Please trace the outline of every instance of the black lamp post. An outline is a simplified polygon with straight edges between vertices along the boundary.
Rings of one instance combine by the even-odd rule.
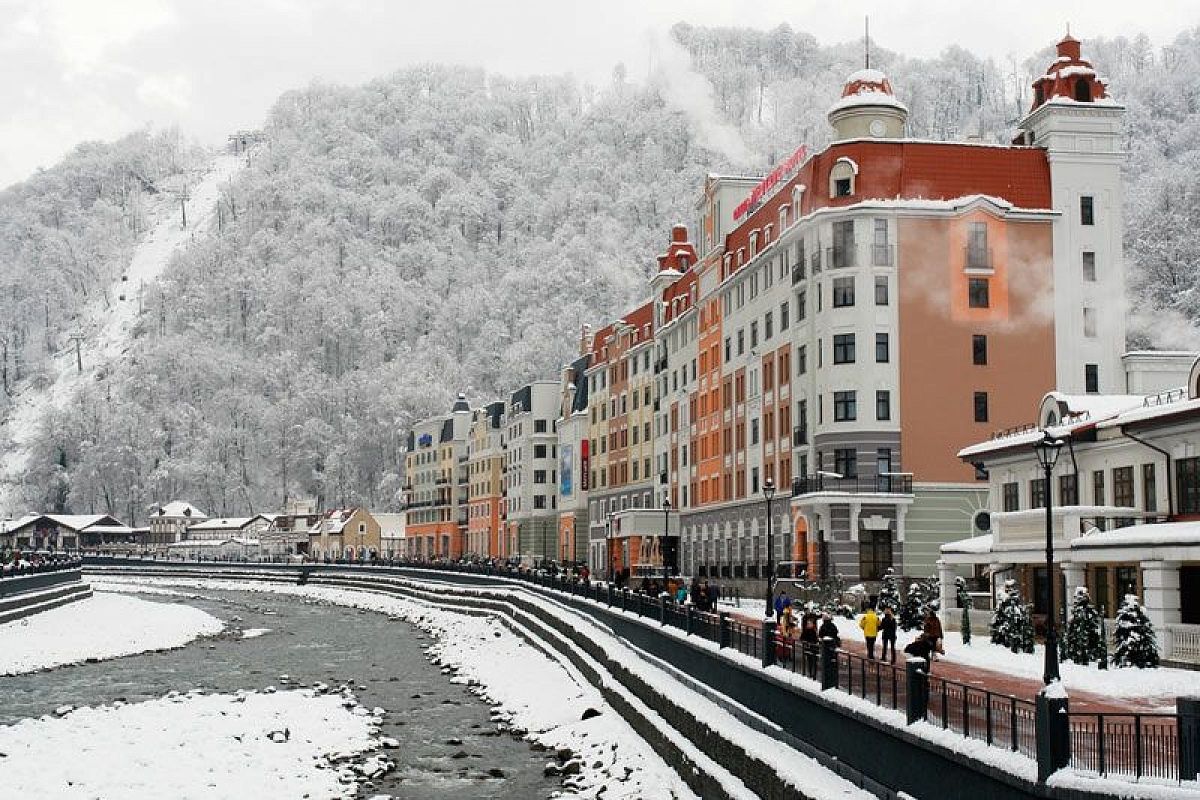
[[[611,545],[611,538],[615,512],[610,511],[607,516],[606,553],[606,565],[608,582],[613,584],[613,557]]]
[[[1049,684],[1060,679],[1058,657],[1055,604],[1055,584],[1053,568],[1054,564],[1051,475],[1064,441],[1054,437],[1047,431],[1043,430],[1043,438],[1033,445],[1044,474],[1044,491],[1046,515],[1046,583],[1048,598],[1048,609],[1045,646],[1044,683]]]
[[[667,541],[669,534],[669,513],[671,508],[671,504],[667,490],[664,490],[662,505],[664,516],[664,523],[663,536],[661,550],[663,565],[664,589],[665,587],[665,581],[669,578],[670,572],[670,566],[667,560]]]
[[[765,617],[769,618],[773,616],[774,610],[773,586],[774,580],[773,537],[773,527],[771,505],[775,492],[775,486],[772,477],[768,476],[762,487],[762,493],[766,501],[767,521],[767,572],[765,584]]]

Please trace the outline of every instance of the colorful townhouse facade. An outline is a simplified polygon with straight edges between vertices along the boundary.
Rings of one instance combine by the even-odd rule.
[[[773,559],[822,578],[840,573],[849,583],[878,580],[887,566],[914,577],[931,574],[942,544],[962,537],[988,499],[984,473],[955,456],[962,447],[1023,419],[1027,409],[1052,389],[1081,395],[1123,393],[1124,319],[1103,300],[1124,293],[1120,172],[1123,108],[1111,99],[1072,37],[1062,40],[1011,145],[925,141],[906,137],[907,112],[884,73],[867,69],[852,74],[828,115],[833,141],[817,153],[801,147],[766,177],[708,176],[697,201],[694,241],[686,225],[674,225],[649,285],[649,298],[621,318],[583,335],[579,357],[545,393],[557,407],[557,445],[573,476],[544,502],[569,501],[557,511],[556,545],[537,534],[516,543],[516,554],[559,559],[585,555],[595,574],[676,567],[689,574],[730,580],[763,576],[770,537]],[[513,441],[530,434],[504,420],[506,527],[511,538],[527,484],[511,477]]]
[[[405,459],[406,537],[410,557],[420,559],[458,559],[467,552],[468,521],[467,517],[469,494],[467,475],[468,439],[472,418],[472,412],[464,395],[459,394],[450,412],[418,422],[409,433]]]

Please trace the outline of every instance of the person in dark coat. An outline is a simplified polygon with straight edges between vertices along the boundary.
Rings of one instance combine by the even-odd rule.
[[[903,649],[907,655],[917,658],[925,659],[928,663],[927,672],[931,671],[933,656],[935,645],[923,634],[915,639]]]
[[[703,605],[701,597],[702,592],[699,578],[693,577],[689,591],[689,595],[692,605],[703,612]]]
[[[805,674],[810,678],[816,678],[819,641],[815,615],[805,614],[803,620],[799,638],[803,653]]]
[[[825,612],[822,619],[822,623],[818,631],[818,636],[821,640],[828,638],[832,639],[836,647],[840,647],[841,644],[839,631],[830,614]]]
[[[707,589],[708,599],[708,605],[710,610],[713,610],[717,608],[718,601],[720,594],[719,587],[715,584],[709,584]]]
[[[897,636],[897,621],[891,608],[885,608],[883,616],[880,620],[879,625],[879,629],[882,642],[882,647],[881,660],[886,660],[890,651],[891,657],[890,659],[891,663],[895,663],[896,657],[895,647]]]
[[[923,635],[929,641],[935,652],[940,653],[944,653],[943,640],[944,636],[943,629],[936,611],[930,610],[923,624]]]

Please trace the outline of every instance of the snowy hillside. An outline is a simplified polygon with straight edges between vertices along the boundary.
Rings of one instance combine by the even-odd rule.
[[[9,410],[0,425],[0,438],[10,443],[0,459],[0,513],[14,518],[28,510],[19,492],[28,466],[31,446],[52,409],[64,410],[82,387],[101,388],[104,375],[130,347],[133,328],[143,310],[143,294],[151,289],[173,256],[210,229],[222,186],[227,186],[246,162],[246,157],[224,154],[217,156],[193,177],[197,182],[189,188],[186,204],[189,225],[184,228],[181,209],[173,197],[157,196],[149,212],[150,226],[137,244],[126,268],[104,293],[97,295],[81,316],[74,338],[52,358],[49,379],[37,382],[28,379],[15,385]]]

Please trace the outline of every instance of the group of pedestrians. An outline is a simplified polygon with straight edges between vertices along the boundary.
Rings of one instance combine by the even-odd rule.
[[[890,663],[895,663],[895,646],[897,638],[897,622],[893,610],[889,607],[884,609],[882,618],[878,615],[873,607],[869,607],[859,621],[859,626],[863,631],[868,657],[871,661],[875,659],[875,649],[877,638],[882,638],[882,647],[881,660],[889,660],[890,653]]]

